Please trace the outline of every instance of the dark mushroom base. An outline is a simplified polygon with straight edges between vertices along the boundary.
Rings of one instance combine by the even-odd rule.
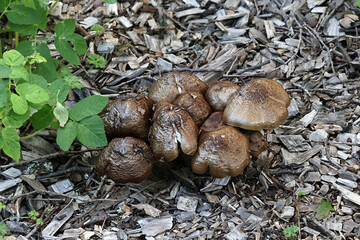
[[[146,179],[151,173],[153,164],[153,157],[152,152],[148,145],[142,140],[131,137],[126,137],[124,138],[116,138],[111,141],[106,148],[103,149],[96,164],[96,169],[99,174],[106,175],[116,183],[140,183]]]

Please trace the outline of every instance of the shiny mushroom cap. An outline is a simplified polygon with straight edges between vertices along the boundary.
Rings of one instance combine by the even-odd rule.
[[[109,103],[105,109],[99,114],[103,121],[106,134],[109,139],[117,137],[133,136],[141,139],[146,140],[147,138],[150,126],[150,123],[149,119],[152,112],[152,100],[146,96],[142,94],[138,94],[134,96],[126,97],[119,98]]]
[[[181,150],[187,155],[194,155],[197,150],[198,129],[194,121],[187,111],[170,103],[166,100],[161,100],[156,105],[153,120],[153,124],[151,127],[149,137],[150,143],[155,159],[159,159],[162,157],[167,161],[171,161],[177,158],[179,153],[178,146],[180,143]]]
[[[178,72],[174,71],[166,74],[155,82],[149,90],[149,96],[155,103],[163,99],[167,100],[172,104],[178,96],[187,92],[188,91],[199,92],[205,94],[208,88],[207,84],[202,81],[195,75],[191,73],[187,72]]]
[[[110,141],[107,147],[103,149],[96,164],[96,169],[99,174],[106,175],[116,183],[139,183],[145,180],[150,174],[152,170],[153,155],[149,146],[142,140],[132,137],[127,137],[123,138],[116,138]]]
[[[250,155],[256,158],[258,158],[261,153],[267,149],[267,143],[264,136],[258,131],[241,131],[248,137],[250,144]]]
[[[187,111],[194,120],[198,127],[199,126],[200,126],[210,114],[212,111],[210,106],[205,99],[201,93],[197,92],[189,92],[179,96],[174,102],[174,105],[180,106],[181,107]]]
[[[217,82],[211,85],[207,91],[205,96],[207,101],[210,105],[214,111],[223,111],[232,95],[234,95],[240,88],[241,87],[229,81],[220,81],[222,82]]]
[[[249,154],[249,141],[247,137],[234,127],[228,126],[224,126],[217,130],[211,132],[201,133],[199,139],[199,146],[198,151],[192,159],[192,163],[191,163],[193,172],[200,174],[204,174],[209,168],[210,175],[214,177],[221,178],[228,176],[236,176],[242,173],[244,169],[249,163],[250,159]]]
[[[250,130],[273,129],[279,126],[282,122],[286,120],[288,113],[287,107],[290,105],[290,99],[287,93],[280,83],[270,79],[255,79],[243,85],[239,91],[231,97],[224,111],[224,122],[228,125],[234,126],[245,129]]]

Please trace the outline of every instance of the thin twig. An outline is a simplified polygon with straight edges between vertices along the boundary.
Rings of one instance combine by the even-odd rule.
[[[270,60],[269,60],[265,61],[265,62],[251,67],[237,71],[237,73],[236,74],[232,74],[230,75],[224,74],[223,77],[228,78],[243,77],[245,77],[240,74],[242,74],[249,71],[260,68],[261,67],[268,64],[269,62],[270,64]]]
[[[295,52],[285,63],[276,68],[275,67],[275,71],[280,69],[282,67],[280,66],[286,65],[291,62],[291,61],[295,59],[295,58],[299,52],[300,50],[300,46],[302,42],[302,35],[303,31],[301,27],[300,29],[299,38],[299,40],[296,51]]]
[[[103,148],[91,148],[93,149],[88,149],[76,151],[72,151],[60,152],[53,153],[36,158],[30,160],[17,162],[4,165],[0,166],[0,169],[5,169],[11,167],[20,166],[32,163],[33,162],[39,162],[65,155],[70,154],[77,154],[86,152],[97,151],[101,150]]]
[[[151,72],[151,75],[155,75],[161,73],[166,73],[174,71],[183,72],[221,72],[224,70],[218,69],[199,69],[183,68],[175,68],[177,69],[167,70],[155,71]]]
[[[334,240],[339,240],[339,238],[333,233],[324,226],[319,222],[313,218],[307,217],[307,219],[317,226],[319,228],[323,231],[322,232],[329,236]]]

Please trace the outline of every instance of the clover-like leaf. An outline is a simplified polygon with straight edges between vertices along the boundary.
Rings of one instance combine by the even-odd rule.
[[[5,52],[4,51],[3,58],[4,60],[6,65],[11,66],[17,66],[21,64],[25,59],[23,55],[19,52],[16,50],[13,49]]]

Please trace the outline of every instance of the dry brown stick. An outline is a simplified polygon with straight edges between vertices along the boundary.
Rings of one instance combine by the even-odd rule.
[[[307,24],[306,23],[302,23],[304,24],[306,29],[308,30],[310,34],[314,36],[323,46],[327,52],[328,54],[328,58],[334,75],[336,73],[331,56],[330,49],[328,47],[323,41],[319,35],[318,32],[317,32]]]
[[[153,71],[151,74],[151,75],[155,75],[159,73],[166,73],[174,71],[183,72],[193,72],[191,73],[196,72],[221,72],[224,70],[218,69],[199,69],[183,68],[179,68],[175,69],[169,70]]]
[[[297,46],[297,48],[293,56],[292,56],[283,64],[276,68],[275,68],[274,72],[275,71],[281,68],[281,66],[286,65],[290,62],[295,59],[296,55],[298,54],[300,50],[300,46],[302,41],[302,28],[300,28],[299,42]]]
[[[327,235],[329,236],[334,240],[339,240],[339,238],[324,226],[316,220],[312,218],[308,217],[306,218],[319,228]]]
[[[176,24],[181,28],[186,31],[192,32],[192,31],[188,29],[178,21],[173,18],[173,17],[168,14],[169,13],[164,12],[166,17],[168,18]]]
[[[226,78],[245,77],[240,74],[247,72],[248,71],[249,71],[259,68],[271,62],[269,61],[271,60],[268,60],[263,63],[257,65],[244,69],[240,70],[235,74],[229,75],[225,74],[222,76]]]
[[[331,14],[329,14],[324,18],[316,29],[318,30],[318,29],[321,25],[322,27],[325,26],[326,23],[335,12],[339,7],[343,5],[344,1],[345,0],[343,0],[329,13]]]
[[[11,167],[20,166],[28,164],[33,162],[37,162],[46,161],[47,159],[51,159],[54,158],[68,154],[76,154],[86,152],[94,151],[98,151],[102,149],[103,148],[95,148],[91,149],[88,149],[76,151],[70,151],[62,152],[64,151],[53,153],[46,155],[33,159],[27,161],[23,161],[12,163],[5,165],[0,166],[0,169],[5,169]]]

